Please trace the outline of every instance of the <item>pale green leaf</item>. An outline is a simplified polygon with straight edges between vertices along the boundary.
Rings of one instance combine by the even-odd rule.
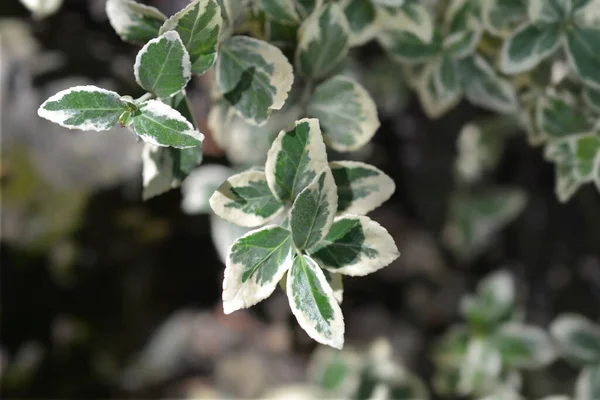
[[[319,119],[323,132],[325,143],[337,151],[355,151],[370,141],[380,125],[375,104],[368,92],[353,79],[341,76],[335,76],[316,87],[315,91],[307,107],[307,115]]]
[[[474,105],[500,113],[513,113],[517,111],[519,104],[516,91],[512,83],[505,79],[500,77],[483,57],[476,55],[461,61],[461,69],[464,77],[465,85],[465,96]]]
[[[131,127],[133,131],[146,142],[159,146],[168,146],[178,148],[198,147],[204,139],[204,135],[196,130],[190,122],[178,112],[169,106],[157,100],[150,100],[141,104],[133,119]]]
[[[210,198],[210,204],[213,211],[222,218],[232,223],[247,227],[255,227],[266,223],[274,218],[281,213],[284,209],[283,205],[277,201],[269,189],[264,172],[257,170],[249,170],[244,172],[234,175],[227,179]]]
[[[583,364],[596,363],[600,363],[600,326],[593,323],[583,316],[575,314],[562,314],[553,321],[550,327],[550,332],[558,344],[563,354],[570,360]]]
[[[141,49],[136,58],[134,66],[134,70],[136,81],[143,89],[153,93],[159,98],[166,99],[173,96],[184,89],[191,78],[191,65],[189,55],[176,31],[169,31],[150,41]]]
[[[318,342],[339,349],[343,348],[344,338],[344,323],[342,313],[333,292],[320,268],[309,256],[299,255],[295,258],[294,263],[287,276],[287,295],[291,309],[299,324],[309,336]]]
[[[166,19],[166,16],[157,9],[153,7],[138,3],[132,0],[107,0],[106,5],[106,11],[110,24],[122,40],[139,44],[144,44],[157,36],[160,28]]]
[[[291,267],[293,262],[293,255],[290,232],[278,226],[271,225],[252,231],[236,240],[232,246],[227,260],[223,285],[223,304],[224,312],[228,314],[234,311],[252,306],[269,297],[275,289],[279,281]]]
[[[281,131],[271,146],[268,154],[265,169],[268,184],[272,192],[280,201],[285,202],[293,201],[300,192],[311,183],[316,176],[328,166],[326,150],[323,140],[318,120],[314,119],[303,119],[295,122],[293,129]]]
[[[495,347],[499,350],[502,356],[503,363],[509,368],[526,369],[536,369],[544,367],[552,362],[556,358],[557,354],[553,344],[547,333],[542,329],[538,327],[516,323],[509,323],[501,326],[492,339]]]
[[[600,398],[600,364],[586,366],[580,374],[576,382],[575,391],[575,400],[595,400]]]
[[[38,110],[39,116],[66,128],[73,129],[100,131],[108,130],[115,126],[119,121],[119,117],[127,110],[128,104],[122,101],[121,97],[118,93],[92,86],[77,86],[62,91],[52,96],[41,105]]]
[[[338,207],[337,212],[340,214],[353,214],[364,215],[378,207],[390,198],[395,190],[395,184],[393,180],[380,170],[373,166],[361,162],[353,161],[330,162],[330,167],[337,187],[338,199]]]
[[[347,55],[349,48],[350,28],[341,7],[335,3],[318,7],[302,24],[298,33],[298,44],[295,56],[296,71],[301,75],[316,79],[325,77],[333,71]]]
[[[278,23],[286,25],[298,25],[301,20],[296,10],[294,0],[260,0],[262,9],[267,16]]]
[[[560,44],[560,26],[556,24],[539,26],[528,24],[524,24],[513,33],[508,39],[504,41],[500,55],[500,67],[503,72],[509,74],[515,74],[525,72],[532,69],[555,52]]]
[[[209,200],[213,194],[222,184],[228,178],[232,175],[232,171],[227,167],[217,164],[205,164],[194,170],[190,174],[183,182],[181,186],[182,190],[182,210],[188,214],[205,214],[211,211]]]
[[[291,89],[294,77],[292,67],[279,49],[269,43],[256,39],[244,36],[235,36],[226,40],[220,47],[220,55],[217,62],[217,82],[219,91],[231,106],[235,109],[236,113],[249,122],[259,126],[266,123],[272,111],[282,108]]]
[[[600,69],[600,36],[600,29],[598,26],[594,27],[578,27],[574,26],[566,32],[566,44],[565,48],[569,62],[572,67],[585,84],[596,89],[600,89],[600,74],[597,73]]]
[[[359,46],[364,44],[374,38],[377,33],[378,28],[377,21],[377,10],[371,0],[345,0],[340,3],[350,27],[350,46]]]
[[[331,170],[327,167],[315,177],[313,181],[301,191],[295,199],[290,212],[290,222],[292,237],[296,247],[301,250],[311,248],[322,240],[328,233],[333,221],[337,208],[337,191]]]
[[[327,235],[318,245],[310,250],[311,257],[322,267],[332,272],[352,276],[363,276],[374,272],[386,266],[399,257],[399,253],[392,237],[382,226],[365,216],[346,215],[336,218]]]
[[[191,64],[191,72],[199,75],[203,74],[215,63],[217,56],[217,43],[222,22],[221,10],[216,0],[195,0],[186,7],[168,19],[162,26],[159,33],[163,34],[168,31],[173,30],[177,31],[189,55]]]

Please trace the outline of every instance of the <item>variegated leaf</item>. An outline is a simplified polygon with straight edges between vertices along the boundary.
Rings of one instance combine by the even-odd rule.
[[[217,82],[220,93],[242,118],[256,125],[261,125],[267,122],[272,110],[279,110],[284,104],[292,85],[294,77],[292,67],[279,49],[263,41],[245,36],[236,36],[226,40],[220,47],[220,56],[217,62]]]
[[[295,122],[293,129],[282,131],[274,141],[268,153],[265,169],[267,181],[272,192],[280,201],[285,202],[293,201],[300,192],[311,183],[316,176],[327,167],[327,155],[318,120],[305,118]]]
[[[324,5],[316,9],[302,24],[298,33],[298,44],[295,56],[295,65],[299,74],[315,79],[323,78],[329,74],[338,67],[340,63],[347,55],[349,48],[350,28],[340,5],[333,3]]]
[[[432,119],[436,119],[440,117],[452,108],[458,104],[463,94],[462,87],[453,86],[441,87],[439,84],[439,73],[437,73],[438,78],[436,78],[436,68],[440,68],[437,60],[432,60],[423,67],[423,72],[416,82],[415,87],[423,110],[428,117]],[[453,90],[448,90],[450,88]]]
[[[348,22],[350,29],[350,46],[359,46],[364,44],[372,39],[376,36],[379,27],[377,24],[377,10],[371,0],[344,0],[340,3]]]
[[[562,314],[551,323],[550,330],[551,334],[557,342],[562,352],[567,358],[581,364],[600,363],[600,326],[593,323],[583,316],[575,314]]]
[[[361,162],[353,161],[340,161],[329,163],[337,187],[338,199],[338,214],[353,214],[364,215],[378,207],[390,198],[395,190],[395,183],[391,178],[381,171],[373,166]]]
[[[141,104],[132,118],[132,123],[130,127],[134,133],[147,142],[159,146],[168,146],[178,148],[186,148],[195,147],[200,146],[205,136],[196,130],[190,122],[177,111],[169,106],[157,100],[150,100]]]
[[[582,97],[585,102],[589,107],[589,108],[597,114],[600,114],[600,90],[596,90],[591,88],[585,88],[583,92],[583,96]]]
[[[247,227],[255,227],[266,223],[274,218],[284,210],[283,205],[276,200],[268,186],[264,172],[256,170],[250,170],[234,175],[227,179],[210,198],[210,204],[213,211],[222,218],[232,223]]]
[[[524,24],[513,33],[509,38],[504,41],[500,56],[500,67],[503,72],[509,74],[515,74],[525,72],[532,69],[555,52],[560,44],[560,26],[556,24],[548,25],[540,25]]]
[[[332,289],[329,285],[326,278],[316,262],[306,255],[298,255],[295,259],[292,267],[289,271],[287,277],[287,295],[291,309],[299,324],[307,333],[310,337],[320,343],[339,349],[343,348],[344,338],[344,325],[343,316]]]
[[[518,323],[509,323],[501,326],[492,339],[494,344],[499,350],[502,356],[503,362],[508,368],[527,369],[538,369],[546,366],[556,359],[557,353],[551,340],[547,333],[542,329],[535,326]]]
[[[571,10],[571,6],[572,0],[526,0],[528,15],[530,20],[537,24],[551,24],[560,22]]]
[[[380,124],[375,103],[365,89],[353,79],[341,76],[336,76],[317,86],[307,108],[307,115],[319,119],[326,144],[338,151],[352,151],[358,149],[370,141]]]
[[[363,276],[374,272],[386,266],[400,256],[393,239],[383,227],[366,216],[345,215],[336,218],[327,235],[318,245],[310,250],[311,257],[322,267],[332,272],[352,276]]]
[[[581,110],[576,104],[573,98],[566,96],[560,96],[550,93],[545,96],[540,96],[537,101],[536,108],[536,123],[538,128],[544,139],[554,139],[559,138],[573,134],[589,132],[592,128],[592,124]]]
[[[295,0],[260,0],[261,2],[262,9],[266,15],[271,19],[285,25],[298,25],[301,20],[295,7]]]
[[[290,232],[278,226],[271,225],[252,231],[236,240],[230,250],[227,260],[223,284],[223,304],[224,312],[228,314],[234,311],[252,306],[269,297],[275,289],[279,281],[291,267],[293,262],[293,253]]]
[[[215,63],[217,56],[217,43],[222,23],[222,19],[220,7],[216,0],[194,0],[186,7],[171,17],[164,23],[160,29],[160,34],[173,30],[177,31],[189,55],[191,63],[191,72],[200,75],[205,73]]]
[[[110,24],[122,40],[138,44],[144,44],[157,36],[160,28],[166,19],[166,16],[157,9],[153,7],[138,3],[132,0],[107,0],[106,5],[106,11]]]
[[[476,55],[461,61],[461,69],[464,77],[465,93],[466,98],[474,105],[500,113],[513,113],[517,111],[519,105],[516,91],[513,85],[507,80],[500,77],[482,56]]]
[[[293,240],[297,249],[309,249],[321,241],[328,233],[333,221],[337,208],[337,191],[334,179],[330,169],[327,167],[318,175],[314,179],[308,186],[301,191],[295,199],[290,212],[290,223]]]
[[[477,286],[477,290],[475,295],[467,295],[462,298],[460,304],[460,312],[473,328],[488,328],[495,327],[510,320],[515,311],[516,301],[516,289],[513,276],[507,270],[498,270],[485,277]]]
[[[496,36],[505,37],[509,35],[525,18],[525,3],[521,0],[488,0],[480,2],[481,16],[483,25],[487,31]]]
[[[117,124],[121,115],[128,109],[128,104],[121,100],[121,96],[117,93],[93,86],[76,86],[59,92],[48,99],[39,107],[38,112],[39,116],[69,129],[91,130],[98,131],[109,130]]]
[[[598,72],[600,69],[600,59],[597,57],[600,52],[600,27],[583,27],[575,26],[566,31],[565,49],[570,64],[577,74],[585,84],[595,89],[600,89],[600,76]]]
[[[191,78],[191,68],[190,57],[184,45],[176,31],[168,31],[158,37],[151,40],[141,49],[136,58],[134,66],[134,72],[136,81],[143,89],[153,93],[160,98],[165,99],[169,98],[180,92],[184,89]]]
[[[391,58],[400,63],[412,65],[424,62],[432,58],[442,50],[442,40],[438,31],[430,41],[425,41],[411,32],[400,30],[384,30],[378,36],[378,40],[382,47],[384,48]]]
[[[461,0],[454,0],[449,4],[445,17],[445,25],[449,31],[444,39],[443,47],[445,52],[451,55],[455,58],[463,58],[472,54],[479,42],[482,32],[482,28],[474,14],[471,1]]]
[[[595,176],[599,172],[596,167],[600,151],[600,135],[596,133],[589,133],[585,134],[576,134],[552,141],[546,145],[544,154],[546,158],[570,169],[572,176],[581,182],[594,182]]]
[[[431,13],[427,10],[426,6],[417,2],[410,2],[399,8],[392,8],[378,7],[378,19],[377,24],[381,29],[380,37],[386,43],[389,39],[385,39],[388,35],[392,35],[403,32],[408,33],[415,37],[420,41],[424,43],[429,43],[433,40],[435,28]]]
[[[211,211],[209,200],[213,194],[222,184],[226,180],[233,174],[230,168],[217,164],[205,164],[191,172],[187,178],[183,182],[181,186],[182,190],[182,210],[188,214],[205,214]]]
[[[596,365],[591,365],[584,368],[577,379],[575,386],[575,400],[594,400],[600,398],[600,364],[594,364]]]

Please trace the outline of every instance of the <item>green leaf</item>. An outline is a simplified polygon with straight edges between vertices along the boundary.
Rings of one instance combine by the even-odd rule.
[[[453,1],[447,10],[445,17],[445,24],[449,31],[445,37],[443,45],[445,52],[455,58],[463,58],[470,55],[474,52],[482,34],[482,29],[472,10],[472,5],[470,1],[458,0],[460,1]]]
[[[211,212],[209,200],[213,194],[222,184],[226,180],[233,174],[230,168],[216,164],[205,164],[192,171],[182,184],[182,210],[188,214],[205,214]]]
[[[326,390],[330,393],[335,393],[344,398],[350,398],[360,378],[359,374],[361,367],[361,362],[360,355],[352,351],[346,350],[341,352],[327,347],[319,347],[312,354],[307,373],[309,377],[309,381]]]
[[[388,30],[381,32],[378,36],[378,41],[392,59],[400,63],[412,65],[421,63],[430,59],[441,51],[441,38],[439,34],[434,36],[430,41],[425,41],[418,36],[411,32],[400,30]]]
[[[528,71],[532,69],[555,52],[560,44],[560,27],[558,24],[537,26],[537,25],[524,24],[513,33],[503,44],[500,56],[500,68],[504,73],[511,74],[516,74]]]
[[[528,15],[531,21],[537,24],[551,24],[560,22],[570,11],[572,0],[527,0],[528,11]]]
[[[577,380],[575,388],[575,398],[578,400],[594,400],[600,398],[600,364],[586,366],[580,374]]]
[[[170,147],[161,147],[146,143],[142,155],[142,161],[143,167],[142,171],[143,181],[143,199],[145,200],[161,194],[173,188],[179,187],[188,174],[202,161],[202,146],[183,149],[178,149]]]
[[[588,132],[592,129],[592,125],[580,108],[575,104],[574,99],[566,96],[561,96],[549,93],[548,95],[539,97],[536,106],[536,122],[541,134],[549,139],[555,139],[574,134]]]
[[[438,62],[435,63],[436,67],[433,73],[433,78],[435,86],[440,93],[456,93],[462,91],[462,78],[458,63],[456,60],[445,54],[440,57]]]
[[[341,7],[334,3],[319,7],[302,23],[298,35],[299,40],[295,56],[295,65],[299,74],[315,79],[326,77],[335,69],[347,55],[349,48],[350,28]]]
[[[284,210],[283,205],[277,201],[269,189],[264,172],[256,170],[249,170],[232,176],[221,185],[210,198],[210,204],[213,211],[222,218],[230,222],[241,226],[250,227],[255,227],[266,223],[274,218]]]
[[[307,115],[319,119],[326,144],[338,151],[355,151],[370,141],[380,125],[376,105],[366,90],[353,79],[341,76],[335,76],[316,87],[315,91],[307,107]]]
[[[437,119],[459,103],[463,92],[462,87],[452,86],[442,87],[440,84],[440,78],[435,78],[441,74],[435,70],[440,67],[439,63],[434,59],[427,63],[423,68],[421,76],[415,81],[415,89],[418,95],[423,110],[428,117],[432,119]]]
[[[287,277],[287,295],[291,309],[299,324],[309,336],[318,342],[339,349],[343,348],[344,338],[344,323],[342,313],[332,290],[319,266],[309,257],[305,255],[298,255],[295,259],[292,267],[289,271]]]
[[[277,284],[291,267],[293,262],[293,255],[290,232],[278,226],[268,226],[252,231],[236,240],[231,249],[227,260],[223,285],[223,302],[224,312],[228,314],[239,309],[246,308],[256,304],[270,296],[276,288]]]
[[[501,323],[510,319],[514,315],[516,302],[515,285],[512,275],[504,270],[500,270],[489,275],[480,282],[477,287],[476,295],[467,295],[462,298],[460,304],[460,312],[467,320],[471,326],[480,329],[487,330],[495,327]]]
[[[383,42],[388,42],[390,39],[389,35],[394,36],[394,34],[405,32],[415,37],[422,43],[430,43],[433,39],[435,30],[434,23],[432,16],[426,5],[420,4],[417,2],[411,2],[403,5],[401,8],[392,8],[380,7],[377,9],[378,13],[378,19],[377,23],[380,28],[380,41],[383,37]]]
[[[295,199],[290,212],[290,221],[292,237],[296,247],[301,250],[311,248],[322,240],[327,234],[332,224],[337,208],[337,191],[332,173],[327,166],[307,187],[302,190]]]
[[[488,0],[480,3],[482,22],[486,30],[495,36],[506,37],[516,28],[517,24],[521,23],[525,16],[525,5],[522,0]]]
[[[138,3],[132,0],[107,0],[106,5],[106,11],[110,24],[122,40],[138,44],[144,44],[150,40],[158,36],[159,29],[166,19],[165,15],[161,13],[158,9]]]
[[[318,119],[305,119],[296,121],[293,129],[281,131],[273,143],[268,153],[265,170],[269,186],[276,198],[283,202],[294,200],[302,190],[310,184],[317,175],[328,166],[326,150],[322,137]]]
[[[221,46],[220,53],[217,63],[217,82],[219,91],[231,106],[235,109],[236,113],[249,122],[260,126],[267,122],[272,110],[279,110],[284,104],[292,85],[294,77],[292,67],[279,49],[263,41],[244,36],[235,36],[224,41]]]
[[[322,267],[336,273],[353,276],[363,276],[374,272],[388,265],[400,256],[392,237],[382,226],[365,216],[346,215],[336,218],[327,235],[317,246],[310,250],[311,257]]]
[[[580,364],[600,363],[600,326],[593,323],[583,316],[575,314],[562,314],[553,321],[550,327],[551,334],[558,344],[562,352],[567,358]]]
[[[150,41],[141,49],[136,58],[134,69],[136,81],[142,88],[154,94],[160,98],[165,99],[169,98],[173,96],[184,89],[191,78],[191,65],[189,55],[176,31],[169,31]]]
[[[217,58],[217,43],[222,23],[221,10],[216,0],[195,0],[186,7],[171,17],[164,23],[160,29],[160,35],[172,30],[176,30],[189,54],[191,65],[191,72],[200,75],[204,74],[215,62]]]
[[[371,0],[345,0],[340,3],[350,27],[350,46],[359,46],[364,44],[374,38],[377,33],[378,26],[376,25],[377,17],[377,10]]]
[[[73,129],[100,131],[108,130],[115,126],[119,121],[121,114],[127,110],[127,103],[121,101],[118,93],[110,91],[93,86],[76,86],[59,92],[48,99],[39,107],[38,112],[39,116],[66,128]]]
[[[146,142],[159,146],[168,146],[178,148],[184,148],[195,147],[200,146],[204,138],[203,134],[194,129],[193,125],[188,121],[178,112],[169,106],[157,100],[149,100],[140,105],[136,115],[133,117],[132,130]]]
[[[513,85],[507,80],[499,77],[495,71],[483,57],[477,55],[466,59],[461,62],[461,68],[465,81],[465,96],[474,105],[500,113],[513,113],[517,111],[519,104],[516,91]]]
[[[301,20],[296,10],[294,0],[261,0],[262,9],[269,18],[281,24],[294,26],[299,24]]]
[[[373,166],[361,162],[353,161],[341,161],[329,163],[337,187],[338,199],[338,213],[364,215],[378,207],[390,198],[395,190],[395,184],[392,179],[380,170]]]
[[[597,54],[600,54],[600,29],[597,27],[580,27],[574,26],[566,32],[566,45],[565,47],[568,61],[577,74],[586,85],[596,89],[600,89],[600,77],[598,73],[600,69],[600,59]]]
[[[587,134],[582,134],[572,135],[552,141],[546,146],[544,154],[545,158],[565,166],[569,168],[573,177],[582,182],[593,182],[598,171],[596,166],[600,157],[600,136],[594,132]]]
[[[551,363],[557,356],[554,346],[549,337],[543,329],[533,326],[514,323],[509,323],[501,326],[492,339],[495,347],[498,349],[502,356],[503,362],[508,368],[527,369],[539,369]]]
[[[297,10],[300,15],[302,19],[306,19],[309,15],[313,13],[314,10],[322,4],[322,0],[295,0]]]

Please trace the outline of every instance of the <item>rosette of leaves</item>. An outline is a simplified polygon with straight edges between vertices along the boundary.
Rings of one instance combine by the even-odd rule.
[[[575,385],[574,399],[581,400],[591,400],[600,398],[600,325],[592,322],[583,316],[569,313],[561,315],[555,319],[551,325],[550,330],[552,336],[558,344],[560,350],[563,356],[571,363],[582,368]]]
[[[550,337],[542,328],[522,323],[521,312],[516,302],[515,285],[512,277],[507,271],[501,270],[486,277],[479,283],[475,294],[463,297],[460,304],[460,311],[467,324],[454,326],[439,342],[434,352],[434,359],[437,369],[434,379],[434,387],[440,394],[455,394],[466,395],[470,394],[485,395],[493,393],[498,387],[508,387],[518,390],[521,383],[520,370],[538,369],[552,362],[557,355]]]
[[[600,67],[600,61],[597,56],[600,39],[600,2],[593,0],[530,0],[527,4],[527,14],[528,20],[516,28],[503,44],[500,56],[500,69],[507,74],[514,74],[523,73],[531,70],[547,59],[556,54],[561,47],[565,51],[567,63],[585,86],[600,89],[600,75],[598,71]]]
[[[424,111],[431,118],[438,118],[456,105],[464,97],[475,105],[501,113],[510,113],[517,110],[517,98],[515,89],[509,81],[500,77],[484,56],[475,53],[482,34],[482,28],[476,3],[466,0],[452,0],[447,7],[442,21],[439,25],[435,25],[429,38],[424,34],[404,30],[400,28],[384,30],[378,36],[379,42],[393,59],[408,66],[413,79],[409,80],[419,96]]]
[[[366,351],[358,351],[346,349],[340,352],[327,348],[319,348],[313,355],[309,367],[309,381],[314,385],[320,388],[326,398],[365,399],[426,400],[430,397],[422,380],[394,360],[392,348],[387,340],[379,339],[371,344]]]
[[[343,347],[344,324],[340,306],[341,275],[362,276],[376,271],[391,263],[399,254],[392,238],[385,229],[364,215],[390,198],[394,188],[394,182],[377,168],[358,162],[328,162],[319,122],[315,119],[300,119],[290,128],[280,132],[269,150],[264,169],[254,168],[233,176],[223,183],[210,199],[210,206],[216,214],[229,222],[248,227],[260,227],[239,238],[232,246],[227,257],[223,289],[224,312],[228,313],[251,306],[270,296],[283,278],[291,309],[299,324],[313,339],[336,348]]]

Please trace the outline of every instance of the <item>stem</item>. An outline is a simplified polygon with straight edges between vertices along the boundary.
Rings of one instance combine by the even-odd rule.
[[[148,100],[153,99],[156,97],[153,93],[148,93],[150,92],[146,93],[137,99],[134,100],[136,104],[139,104],[143,102]]]

